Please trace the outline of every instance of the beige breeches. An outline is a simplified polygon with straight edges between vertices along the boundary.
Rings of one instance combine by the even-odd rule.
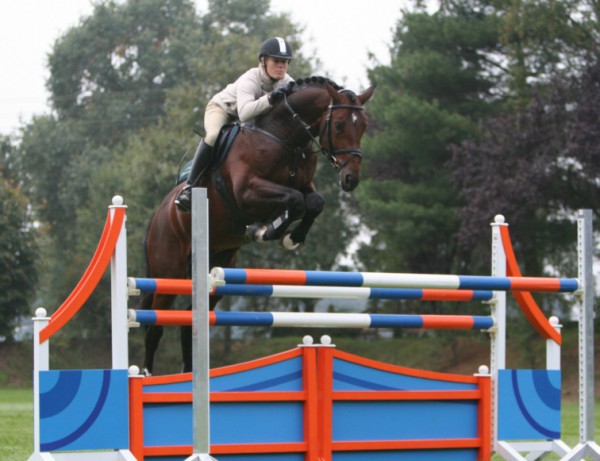
[[[204,142],[210,146],[214,146],[221,127],[227,123],[234,120],[234,118],[218,105],[211,101],[210,100],[206,107],[204,118],[204,125],[206,133],[204,140]]]

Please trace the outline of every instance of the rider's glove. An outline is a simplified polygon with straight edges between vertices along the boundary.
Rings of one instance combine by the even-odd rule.
[[[277,101],[281,100],[286,95],[289,93],[287,87],[281,87],[271,91],[268,95],[268,100],[270,105],[274,105]]]

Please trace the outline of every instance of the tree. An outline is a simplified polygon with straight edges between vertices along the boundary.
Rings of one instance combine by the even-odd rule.
[[[36,291],[38,253],[35,239],[36,235],[28,211],[28,204],[11,174],[10,165],[14,153],[8,138],[2,137],[0,141],[0,201],[2,208],[0,215],[0,335],[11,339],[13,330],[21,316],[31,314],[31,302],[34,298]]]
[[[489,268],[489,223],[496,212],[494,202],[486,201],[487,214],[472,215],[470,230],[477,227],[480,241],[456,239],[464,226],[461,221],[467,213],[461,214],[464,204],[475,200],[468,185],[478,171],[473,165],[471,175],[456,183],[456,164],[452,163],[453,145],[477,140],[487,119],[503,114],[508,116],[526,106],[534,94],[546,92],[553,77],[568,64],[571,75],[577,75],[596,52],[597,23],[595,2],[579,1],[442,0],[438,11],[431,15],[418,8],[412,12],[404,11],[397,25],[391,49],[391,65],[372,68],[368,76],[379,87],[370,105],[374,129],[365,143],[365,150],[371,153],[365,175],[370,177],[357,192],[360,216],[374,234],[370,245],[361,249],[360,256],[370,270],[414,272],[457,273],[485,273]],[[565,262],[561,249],[565,234],[564,228],[549,226],[539,233],[522,234],[539,247],[527,254],[527,267],[536,275],[548,260],[544,255],[555,254],[555,261]],[[411,306],[409,302],[388,302],[376,307],[397,311],[432,309],[442,313],[445,305]],[[494,134],[514,144],[527,135],[513,131],[525,127],[506,124]],[[537,208],[534,216],[526,213],[531,223],[556,222],[554,217]],[[501,196],[513,184],[509,182],[478,198]],[[526,162],[515,154],[503,167],[510,171]],[[537,126],[534,118],[526,126],[536,130],[536,137],[543,142],[544,128]],[[482,191],[485,181],[477,177],[478,192]],[[547,238],[552,232],[559,235],[553,240]],[[511,205],[517,208],[523,204],[515,200]],[[519,151],[522,156],[527,146],[521,145]],[[472,158],[482,154],[472,149]],[[490,167],[488,175],[499,172]],[[507,216],[512,216],[511,210],[504,209]]]
[[[198,22],[193,3],[186,0],[152,0],[147,2],[131,1],[121,4],[105,2],[96,4],[93,14],[57,40],[49,57],[50,76],[47,82],[54,114],[37,118],[25,128],[16,164],[22,186],[31,198],[38,218],[55,244],[57,253],[63,256],[55,261],[59,264],[66,258],[74,262],[83,254],[77,246],[79,236],[94,234],[94,229],[103,222],[100,216],[88,227],[80,221],[79,212],[88,206],[93,194],[103,194],[107,203],[115,192],[108,184],[94,180],[98,171],[115,160],[116,155],[123,153],[122,145],[143,127],[156,126],[166,114],[165,105],[168,91],[192,75],[189,56],[193,51],[187,39],[190,31],[195,29]],[[87,262],[73,265],[74,273],[81,273]],[[72,278],[62,276],[58,288],[63,283],[72,283]],[[128,171],[116,171],[118,178],[127,177]],[[58,275],[62,271],[50,271]]]
[[[193,75],[189,57],[192,50],[187,39],[189,34],[199,26],[193,2],[186,0],[151,0],[147,1],[130,1],[120,4],[111,1],[97,4],[92,15],[84,20],[79,27],[72,28],[56,43],[49,57],[50,76],[47,83],[51,96],[52,105],[59,119],[79,120],[83,126],[84,132],[90,139],[105,145],[113,145],[126,138],[129,133],[145,126],[156,124],[165,113],[164,107],[167,91]]]
[[[86,267],[98,241],[107,206],[114,194],[123,195],[128,206],[129,260],[131,274],[143,274],[143,234],[154,209],[174,183],[184,152],[190,157],[199,141],[195,133],[202,133],[202,117],[208,98],[250,67],[257,65],[259,44],[271,35],[285,35],[295,49],[294,75],[310,75],[311,65],[302,55],[296,27],[286,15],[277,15],[269,12],[269,2],[264,0],[210,0],[207,11],[197,13],[193,2],[186,0],[131,0],[124,2],[102,1],[95,5],[94,13],[57,40],[49,57],[50,76],[47,82],[51,95],[52,115],[35,118],[23,131],[15,162],[19,183],[30,197],[36,217],[50,243],[43,247],[49,265],[42,278],[47,305],[52,306],[62,301],[74,286]],[[105,296],[93,297],[85,310],[97,326],[108,322]],[[104,334],[100,328],[93,333]]]
[[[574,243],[574,233],[567,214],[582,206],[597,207],[596,179],[599,171],[592,163],[597,160],[594,148],[587,140],[595,137],[595,111],[591,105],[596,99],[598,48],[598,3],[584,0],[546,2],[540,1],[517,1],[503,6],[506,10],[502,39],[508,64],[502,87],[507,95],[501,110],[482,122],[478,135],[452,148],[454,176],[460,192],[467,204],[460,212],[459,246],[473,257],[475,252],[480,255],[485,242],[473,221],[487,221],[492,217],[483,208],[505,214],[512,224],[524,258],[524,273],[541,274],[552,259],[554,267],[561,267],[565,249]]]
[[[464,215],[459,214],[464,202],[474,198],[459,193],[452,169],[452,145],[479,139],[479,125],[491,116],[509,115],[526,106],[536,93],[543,93],[561,70],[571,76],[578,75],[597,53],[598,24],[596,3],[583,0],[548,1],[444,0],[436,13],[430,15],[421,10],[405,12],[397,26],[391,51],[391,66],[376,66],[369,75],[379,87],[369,108],[377,128],[365,144],[372,156],[367,172],[374,180],[360,190],[360,210],[367,225],[376,232],[373,242],[376,252],[370,248],[361,255],[374,266],[383,269],[453,273],[487,270],[488,260],[472,253],[475,247],[456,240]],[[487,216],[477,215],[479,228],[485,229],[494,212],[491,206]],[[507,141],[514,132],[495,132]],[[547,215],[537,217],[541,221],[547,220]],[[544,264],[538,259],[537,268]]]
[[[370,79],[379,86],[369,109],[376,129],[366,143],[365,150],[370,153],[365,184],[358,193],[361,214],[365,223],[376,232],[371,247],[360,255],[379,270],[451,273],[457,268],[454,234],[458,224],[457,210],[461,201],[454,190],[446,163],[450,157],[447,145],[467,138],[475,132],[477,119],[491,111],[490,105],[482,95],[489,95],[492,84],[483,74],[487,63],[485,55],[497,49],[499,24],[497,18],[460,11],[451,15],[441,11],[433,15],[406,12],[397,25],[390,67],[380,66],[370,71]]]
[[[488,14],[503,15],[501,41],[503,47],[502,60],[506,62],[499,74],[499,89],[510,97],[507,104],[518,109],[528,104],[532,97],[532,91],[548,83],[559,74],[564,73],[573,76],[582,72],[590,58],[597,54],[598,21],[597,23],[598,5],[595,0],[564,0],[558,1],[536,0],[518,0],[502,2],[484,2],[491,10]]]
[[[600,112],[597,107],[600,102],[600,66],[593,62],[580,77],[555,77],[545,92],[536,94],[533,100],[520,111],[491,118],[481,125],[481,136],[453,147],[453,165],[456,183],[467,204],[461,209],[462,223],[459,234],[459,244],[471,248],[484,246],[484,239],[474,223],[489,218],[489,208],[505,214],[514,230],[520,253],[524,255],[522,271],[528,275],[542,274],[549,261],[556,268],[561,266],[564,253],[573,247],[575,240],[572,218],[578,208],[591,208],[597,215],[600,202],[600,190],[598,186],[600,155],[598,144],[600,137]],[[576,267],[569,267],[571,275],[576,271]]]

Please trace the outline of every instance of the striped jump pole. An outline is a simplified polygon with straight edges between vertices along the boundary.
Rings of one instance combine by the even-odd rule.
[[[418,289],[398,288],[315,286],[273,285],[234,285],[215,286],[212,294],[219,295],[260,296],[288,298],[327,298],[350,299],[407,299],[433,301],[488,301],[492,299],[494,293],[490,291],[460,290]]]
[[[328,286],[274,285],[246,285],[228,284],[219,286],[214,286],[210,294],[221,296],[255,296],[290,298],[327,298],[350,299],[408,299],[430,301],[488,301],[492,299],[493,295],[492,291],[476,290],[456,290],[404,288],[350,287]],[[186,280],[134,278],[128,278],[129,289],[160,294],[191,294],[191,281]]]
[[[385,273],[371,272],[351,272],[263,269],[244,269],[215,267],[211,271],[211,277],[215,285],[230,284],[252,284],[256,285],[267,284],[324,286],[409,288],[417,288],[459,290],[527,291],[538,292],[576,292],[580,287],[578,279],[572,278],[483,276],[426,274]]]
[[[486,316],[456,315],[424,315],[341,313],[307,313],[285,312],[245,312],[211,311],[209,315],[209,324],[216,326],[253,326],[286,327],[339,328],[395,328],[418,329],[462,329],[487,330],[494,326],[494,317]],[[156,325],[192,325],[192,311],[165,311],[143,310],[129,310],[129,319],[133,324]]]
[[[128,277],[127,283],[130,294],[139,294],[139,292],[160,294],[183,295],[192,295],[192,279],[169,279],[147,278],[140,278]]]

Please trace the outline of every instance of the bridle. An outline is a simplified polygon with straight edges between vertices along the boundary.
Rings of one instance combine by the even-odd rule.
[[[293,120],[297,121],[306,131],[310,138],[312,143],[315,144],[319,152],[325,156],[336,170],[340,170],[349,162],[351,158],[357,156],[362,159],[362,151],[357,148],[352,148],[336,149],[332,140],[332,126],[331,120],[334,109],[364,110],[364,106],[349,104],[330,104],[328,107],[328,112],[318,138],[322,138],[326,132],[328,139],[328,149],[322,147],[318,139],[312,134],[310,125],[303,121],[290,105],[287,99],[287,95],[284,95],[284,103]],[[348,158],[343,164],[340,164],[336,156],[341,154],[352,153],[352,157]],[[348,92],[354,94],[351,90],[341,90],[341,92]]]

